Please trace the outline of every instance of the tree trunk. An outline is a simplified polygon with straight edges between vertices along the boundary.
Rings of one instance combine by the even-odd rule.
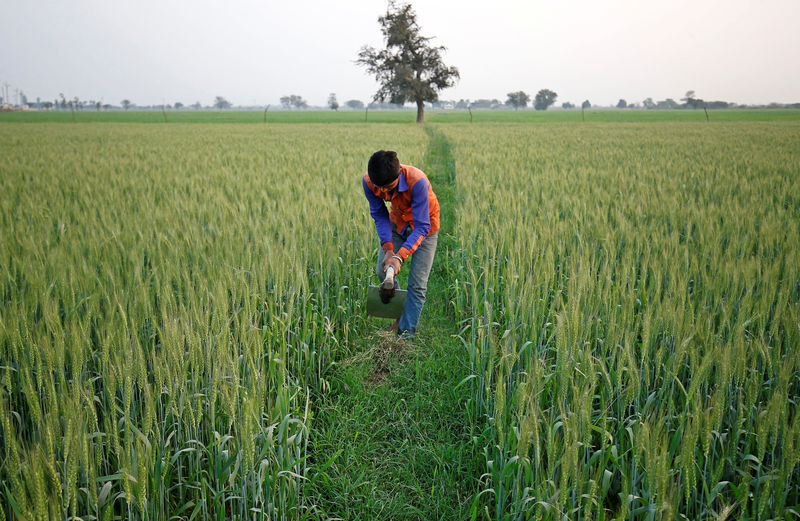
[[[424,101],[420,100],[416,100],[417,108],[417,117],[416,122],[421,125],[424,121]]]

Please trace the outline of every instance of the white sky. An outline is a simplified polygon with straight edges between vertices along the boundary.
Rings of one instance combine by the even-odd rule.
[[[205,0],[0,0],[0,84],[23,90],[29,99],[54,100],[62,91],[67,98],[94,99],[117,105],[124,97],[139,105],[181,102],[210,105],[218,94],[237,105],[278,105],[281,95],[300,94],[312,105],[325,105],[329,93],[336,92],[340,103],[350,99],[370,100],[377,83],[353,62],[362,44],[383,45],[377,17],[387,10],[384,0],[209,1]],[[645,99],[681,98],[691,88],[700,98],[741,103],[800,102],[800,0],[673,0],[666,2],[623,0],[459,0],[413,0],[423,35],[436,37],[434,43],[447,46],[445,64],[458,66],[462,80],[453,88],[440,92],[440,99],[496,98],[504,102],[509,91],[524,90],[532,96],[542,87],[557,91],[558,102],[590,100],[595,105],[612,105],[622,97],[630,103]]]

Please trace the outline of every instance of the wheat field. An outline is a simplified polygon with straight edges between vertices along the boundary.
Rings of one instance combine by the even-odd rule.
[[[373,276],[374,237],[359,187],[366,156],[390,142],[413,161],[424,152],[424,131],[413,128],[351,126],[331,132],[327,124],[270,128],[204,125],[166,127],[115,125],[41,125],[0,126],[0,296],[0,383],[2,515],[19,519],[61,519],[296,518],[301,500],[298,491],[307,471],[306,452],[314,393],[326,390],[325,372],[364,322],[365,283]]]
[[[438,178],[453,180],[439,203],[456,216],[446,226],[435,274],[447,291],[440,322],[455,323],[453,330],[424,338],[450,337],[470,375],[449,391],[466,415],[470,451],[477,451],[484,473],[466,478],[477,491],[463,491],[470,519],[529,520],[795,519],[800,514],[800,124],[796,119],[705,121],[676,120],[579,122],[508,114],[470,124],[442,112],[426,129],[389,118],[379,125],[350,122],[275,124],[99,122],[2,122],[0,130],[0,519],[314,519],[319,509],[304,493],[304,483],[323,473],[311,454],[317,419],[331,413],[321,405],[343,360],[353,360],[378,326],[365,315],[366,286],[374,282],[375,232],[360,185],[368,156],[380,147],[396,150],[405,164],[436,165]],[[358,443],[359,433],[341,433],[342,443]]]
[[[463,197],[457,232],[463,251],[456,306],[463,316],[461,336],[474,371],[469,381],[473,418],[489,425],[483,481],[487,515],[494,519],[777,519],[798,516],[800,444],[800,158],[800,127],[795,123],[701,125],[483,126],[451,126],[446,129],[456,160],[458,191]]]

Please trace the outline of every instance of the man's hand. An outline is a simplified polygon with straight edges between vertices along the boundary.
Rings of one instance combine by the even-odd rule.
[[[391,265],[394,269],[395,276],[399,274],[401,266],[401,261],[400,257],[395,254],[391,252],[386,252],[384,259],[384,271],[386,271]]]

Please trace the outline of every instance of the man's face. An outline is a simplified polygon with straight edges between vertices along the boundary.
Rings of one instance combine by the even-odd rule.
[[[395,189],[397,186],[399,182],[399,177],[387,185],[377,187],[379,190],[385,193]]]

